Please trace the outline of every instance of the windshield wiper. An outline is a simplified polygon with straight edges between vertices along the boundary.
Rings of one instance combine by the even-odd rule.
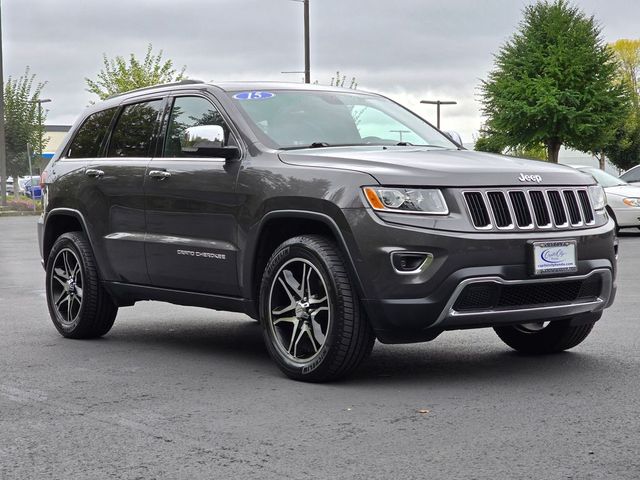
[[[329,147],[330,145],[329,143],[325,142],[314,142],[310,144],[308,148],[316,148]]]

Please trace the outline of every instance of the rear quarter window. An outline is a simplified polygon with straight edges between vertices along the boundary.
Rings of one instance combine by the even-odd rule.
[[[78,130],[67,151],[66,157],[75,159],[82,158],[94,158],[99,156],[102,144],[107,134],[110,124],[117,109],[116,107],[97,112],[90,115],[83,123]]]

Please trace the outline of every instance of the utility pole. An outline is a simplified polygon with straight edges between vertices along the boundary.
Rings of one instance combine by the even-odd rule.
[[[0,6],[0,206],[7,206],[6,189],[7,172],[6,165],[6,154],[5,131],[4,104],[4,84],[3,69],[2,46],[2,26],[1,3]],[[17,178],[16,180],[16,187],[17,185]]]
[[[428,100],[423,100],[419,103],[426,104],[433,104],[437,105],[437,128],[440,129],[440,106],[443,105],[454,105],[458,103],[455,101],[448,101],[434,100],[436,101]]]
[[[305,58],[305,83],[309,84],[311,82],[310,77],[310,45],[309,22],[309,0],[303,0],[304,10],[304,26]]]
[[[305,67],[303,72],[299,71],[286,71],[280,72],[289,74],[292,73],[304,73],[304,83],[311,84],[310,67],[310,45],[309,22],[309,0],[290,0],[299,3],[303,3],[304,11],[304,57]]]
[[[43,111],[42,104],[45,103],[51,102],[51,99],[47,98],[43,99],[38,99],[33,102],[38,104],[38,123],[39,131],[38,146],[39,162],[42,163],[43,153],[43,148],[44,148],[42,140],[43,128]],[[39,165],[39,169],[41,165]]]

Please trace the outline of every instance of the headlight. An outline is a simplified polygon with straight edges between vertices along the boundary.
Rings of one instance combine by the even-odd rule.
[[[604,209],[607,203],[606,196],[604,189],[599,185],[594,185],[589,187],[589,194],[595,211],[600,211]]]
[[[365,196],[373,209],[380,211],[407,213],[417,213],[439,215],[447,215],[449,211],[441,191],[437,189],[420,189],[400,188],[378,187],[364,187]]]
[[[623,201],[624,204],[631,207],[640,207],[640,198],[624,198]]]

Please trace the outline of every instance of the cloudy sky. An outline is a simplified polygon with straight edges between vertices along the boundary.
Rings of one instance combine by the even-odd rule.
[[[179,67],[185,65],[187,76],[208,81],[261,79],[300,82],[302,75],[280,72],[303,69],[302,24],[302,4],[288,0],[64,0],[1,0],[5,76],[20,76],[28,64],[39,80],[48,81],[42,96],[50,98],[48,124],[70,124],[93,97],[86,91],[85,77],[94,78],[100,70],[102,53],[112,56],[144,53],[148,43],[159,49]],[[311,0],[311,59],[312,79],[327,84],[337,70],[357,79],[360,89],[386,94],[435,122],[435,107],[419,104],[420,99],[458,100],[458,106],[443,107],[443,129],[459,130],[465,142],[471,142],[482,121],[477,100],[478,84],[492,66],[492,55],[516,30],[525,0]],[[599,20],[606,42],[622,38],[640,38],[640,0],[576,0],[576,4]]]

